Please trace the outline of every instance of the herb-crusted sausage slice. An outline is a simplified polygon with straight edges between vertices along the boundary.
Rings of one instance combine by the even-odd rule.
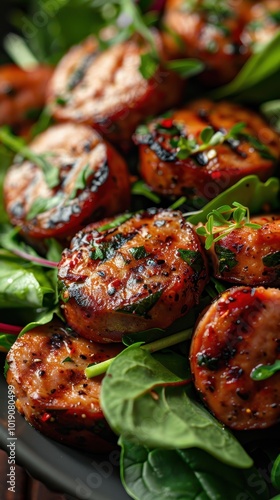
[[[127,208],[130,200],[130,188],[128,172],[126,164],[120,155],[94,131],[90,127],[74,124],[64,124],[54,126],[35,138],[30,145],[31,150],[47,162],[47,166],[38,166],[35,162],[27,161],[13,165],[9,170],[5,178],[4,189],[5,206],[11,222],[21,228],[22,233],[33,238],[45,238],[52,237],[63,238],[74,235],[82,226],[91,221],[114,214]]]
[[[186,313],[198,300],[208,278],[206,261],[200,242],[191,226],[185,221],[181,213],[177,211],[151,209],[145,212],[135,215],[115,228],[98,231],[98,224],[88,226],[73,239],[70,249],[64,250],[59,266],[59,281],[64,312],[66,320],[82,336],[101,342],[119,341],[125,333],[141,331],[154,327],[166,328],[177,318]]]
[[[91,363],[100,362],[117,355],[123,348],[116,344],[105,347],[81,338],[58,322],[54,322],[47,325],[38,327],[18,338],[9,352],[7,359],[9,366],[7,374],[7,382],[14,387],[15,394],[17,398],[16,406],[30,424],[47,436],[68,445],[93,451],[105,452],[112,448],[114,440],[113,434],[105,420],[99,403],[101,376],[88,380],[83,370]]]
[[[160,67],[151,78],[145,79],[140,72],[141,60],[141,55],[148,51],[147,44],[135,39],[114,45],[103,52],[98,52],[95,41],[91,37],[82,44],[71,49],[69,53],[62,59],[55,72],[49,88],[49,95],[48,102],[57,121],[69,121],[89,124],[120,147],[126,149],[132,145],[131,137],[137,125],[143,120],[179,103],[182,95],[183,83],[178,75]],[[160,40],[157,36],[157,42],[161,53]]]
[[[31,70],[26,71],[12,64],[1,66],[0,71],[0,125],[19,125],[28,122],[41,108],[45,105],[47,85],[54,70],[47,66],[38,66]]]
[[[244,430],[265,428],[273,425],[280,421],[280,371],[276,372],[268,379],[255,381],[251,376],[253,370],[260,365],[273,365],[280,357],[280,290],[272,288],[234,287],[225,291],[209,308],[197,325],[191,345],[190,356],[191,367],[196,388],[211,411],[220,421],[233,429]]]
[[[207,0],[167,0],[163,22],[166,29],[164,36],[165,47],[170,58],[185,57],[192,57],[200,59],[205,63],[205,71],[202,75],[202,80],[205,85],[215,86],[232,80],[237,74],[245,62],[255,50],[257,44],[263,44],[271,40],[279,28],[279,0],[264,0],[260,2],[245,0],[234,2],[230,0],[219,0],[211,2]]]
[[[280,286],[280,215],[266,215],[251,218],[251,222],[260,225],[260,229],[253,229],[249,227],[244,227],[233,231],[229,234],[225,236],[212,246],[209,252],[212,261],[215,276],[229,282],[253,286],[261,285],[272,286]]]
[[[138,128],[134,137],[135,141],[139,146],[140,158],[140,174],[153,190],[164,195],[178,195],[197,196],[207,200],[213,198],[242,178],[247,175],[254,174],[265,180],[272,174],[280,157],[280,144],[279,135],[270,128],[260,115],[239,105],[225,101],[217,103],[206,100],[201,100],[191,103],[186,107],[175,112],[167,118],[157,118],[145,127]]]

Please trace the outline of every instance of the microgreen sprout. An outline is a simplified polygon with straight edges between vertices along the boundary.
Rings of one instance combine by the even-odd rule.
[[[255,381],[260,381],[269,378],[280,370],[280,360],[276,360],[274,364],[270,365],[264,365],[262,364],[255,367],[251,372],[250,377]]]
[[[206,224],[197,228],[196,230],[197,234],[205,237],[205,248],[208,249],[215,243],[236,229],[244,227],[249,227],[253,229],[260,229],[261,225],[250,222],[250,218],[249,209],[237,202],[233,202],[233,208],[227,204],[211,211],[208,215]]]
[[[205,127],[201,132],[200,135],[201,144],[198,144],[194,138],[189,138],[182,136],[177,139],[175,138],[170,141],[173,147],[177,148],[177,157],[180,159],[185,159],[192,155],[198,154],[214,147],[222,144],[226,141],[230,139],[236,139],[238,135],[245,128],[246,124],[242,122],[239,122],[232,127],[227,133],[219,130],[215,132],[214,128],[210,126]]]

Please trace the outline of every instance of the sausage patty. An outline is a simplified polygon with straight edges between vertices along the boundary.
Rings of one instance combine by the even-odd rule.
[[[19,125],[29,121],[35,113],[45,105],[47,85],[52,75],[53,69],[47,66],[38,66],[31,70],[26,71],[12,64],[8,64],[0,67],[0,125]]]
[[[191,226],[185,221],[180,212],[160,209],[152,209],[137,214],[113,229],[98,230],[98,224],[88,226],[72,240],[71,248],[64,250],[59,266],[58,276],[66,321],[82,336],[101,342],[120,341],[124,333],[140,331],[155,327],[166,328],[176,319],[184,314],[197,303],[208,277],[206,260],[200,242]]]
[[[261,285],[272,286],[280,286],[280,215],[266,215],[266,216],[251,217],[251,222],[261,225],[260,229],[253,229],[249,227],[244,227],[233,231],[214,244],[209,251],[213,266],[215,276],[229,282],[253,286]]]
[[[220,421],[233,429],[242,430],[265,428],[273,425],[280,421],[280,373],[278,372],[266,380],[254,381],[250,375],[253,369],[261,365],[270,365],[280,358],[280,290],[271,288],[264,288],[234,287],[225,291],[217,300],[213,302],[196,327],[191,346],[190,355],[191,367],[196,388],[211,411]]]
[[[246,175],[255,174],[259,176],[261,180],[266,180],[273,172],[280,156],[280,142],[279,137],[258,114],[239,105],[225,101],[217,103],[206,100],[198,100],[171,114],[168,118],[164,117],[158,118],[150,122],[147,127],[138,128],[135,135],[135,142],[139,145],[140,155],[140,173],[149,186],[155,191],[164,195],[176,195],[197,196],[207,200],[213,198]],[[245,127],[225,141],[221,138],[216,145],[206,147],[203,151],[196,153],[191,152],[202,144],[201,132],[210,126],[213,132],[219,132],[224,135],[228,133],[234,125],[243,123]]]
[[[125,150],[132,145],[131,137],[136,127],[143,119],[156,114],[180,102],[183,88],[183,83],[178,75],[160,67],[151,78],[145,79],[140,72],[141,56],[148,51],[147,45],[135,39],[114,45],[103,52],[98,52],[95,41],[91,37],[82,44],[71,49],[61,61],[56,70],[50,84],[48,101],[54,116],[58,121],[70,121],[89,124]]]
[[[93,451],[105,452],[112,448],[112,444],[115,440],[114,436],[104,418],[99,400],[102,375],[89,380],[85,375],[84,370],[91,363],[97,363],[117,355],[121,351],[122,346],[115,344],[106,347],[81,338],[58,322],[53,322],[47,325],[37,327],[17,339],[7,356],[9,367],[7,374],[7,383],[13,386],[17,400],[16,407],[31,425],[44,434],[64,444]]]
[[[64,124],[54,126],[35,138],[29,148],[37,154],[43,154],[47,160],[53,167],[54,174],[58,172],[57,185],[50,189],[46,181],[46,175],[40,167],[29,161],[14,164],[9,170],[5,178],[4,191],[5,207],[12,223],[20,227],[22,233],[34,238],[45,238],[52,237],[63,238],[74,235],[82,226],[91,221],[97,220],[105,216],[114,214],[127,208],[130,200],[130,185],[127,167],[125,162],[112,146],[108,144],[94,131],[90,127],[74,124]],[[47,174],[51,171],[48,167]]]
[[[205,64],[205,71],[202,75],[202,80],[204,85],[216,86],[231,81],[237,74],[246,61],[259,46],[271,40],[279,29],[279,0],[264,0],[260,2],[249,0],[236,1],[228,0],[217,1],[199,0],[167,0],[163,22],[165,28],[164,35],[165,48],[170,58],[188,57],[201,59]]]

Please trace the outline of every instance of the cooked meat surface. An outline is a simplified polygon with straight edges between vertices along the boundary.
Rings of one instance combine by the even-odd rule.
[[[245,176],[252,174],[258,175],[261,180],[266,180],[274,171],[280,157],[280,142],[279,135],[270,128],[260,115],[239,105],[225,101],[217,103],[206,100],[198,100],[175,112],[169,118],[158,118],[150,122],[146,128],[139,127],[134,137],[140,153],[140,173],[148,185],[155,191],[163,195],[183,195],[202,198],[208,200],[213,198]],[[212,127],[212,133],[218,133],[213,144],[205,146],[206,142],[202,140],[201,133],[208,127]],[[240,131],[236,133],[230,131],[240,123]]]
[[[27,161],[12,166],[6,176],[4,186],[5,206],[11,222],[21,228],[22,233],[33,238],[45,238],[52,237],[63,238],[74,235],[77,231],[87,223],[126,209],[129,205],[130,199],[130,184],[126,163],[118,153],[94,131],[90,127],[76,124],[63,124],[54,126],[35,138],[30,145],[30,149],[37,154],[44,155],[51,167],[41,168],[33,162]],[[58,176],[53,188],[48,185],[49,174],[53,178],[53,174]]]
[[[191,367],[196,388],[210,410],[221,422],[235,430],[241,430],[262,429],[273,425],[280,421],[280,371],[265,380],[254,381],[250,375],[254,369],[260,365],[271,365],[280,359],[280,290],[272,288],[233,287],[225,291],[209,308],[197,324],[191,346],[190,355]]]
[[[269,42],[279,29],[279,0],[264,0],[260,2],[249,0],[238,1],[224,0],[209,1],[205,0],[167,0],[163,22],[164,28],[164,40],[165,48],[170,58],[188,57],[201,59],[205,64],[205,70],[202,76],[203,85],[216,86],[231,81],[254,51],[259,49],[259,45]]]
[[[72,331],[61,323],[57,321],[34,329],[18,338],[8,354],[7,360],[9,365],[7,376],[7,382],[14,387],[16,398],[16,407],[31,425],[44,434],[62,443],[89,451],[100,452],[105,452],[112,448],[115,438],[104,418],[99,400],[102,375],[88,380],[83,370],[91,363],[98,363],[115,356],[121,351],[122,346],[117,344],[105,346],[80,338]]]
[[[229,234],[225,236],[211,247],[209,254],[213,264],[214,275],[219,278],[232,283],[254,286],[260,285],[273,286],[280,286],[280,215],[265,215],[251,218],[251,222],[262,226],[258,229],[253,229],[249,227],[244,227],[233,231]]]
[[[13,64],[8,64],[0,67],[0,125],[20,125],[29,121],[36,112],[45,105],[46,97],[46,91],[47,85],[52,75],[53,69],[47,66],[39,66],[29,71],[25,71]]]
[[[147,53],[148,49],[147,44],[135,39],[117,44],[102,52],[98,52],[96,42],[91,37],[82,44],[71,49],[61,61],[56,70],[50,84],[48,102],[57,121],[70,121],[89,124],[120,147],[126,149],[132,145],[131,137],[137,125],[145,119],[179,103],[181,99],[184,84],[178,75],[160,67],[151,78],[145,79],[140,72],[141,55]],[[161,53],[160,38],[156,38]]]
[[[185,220],[180,212],[160,209],[152,209],[139,213],[114,228],[98,230],[98,224],[88,226],[72,240],[71,247],[63,252],[58,274],[64,313],[67,323],[82,336],[101,342],[120,341],[124,333],[140,331],[155,327],[166,328],[176,319],[185,314],[199,299],[208,277],[206,260],[199,240],[193,229]]]

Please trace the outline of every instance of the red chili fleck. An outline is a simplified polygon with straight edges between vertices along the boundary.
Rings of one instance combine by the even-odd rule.
[[[171,128],[173,125],[173,120],[169,118],[170,119],[164,119],[161,121],[161,125],[166,128]]]
[[[51,417],[52,416],[48,413],[44,413],[41,418],[42,422],[44,422],[48,421]]]

